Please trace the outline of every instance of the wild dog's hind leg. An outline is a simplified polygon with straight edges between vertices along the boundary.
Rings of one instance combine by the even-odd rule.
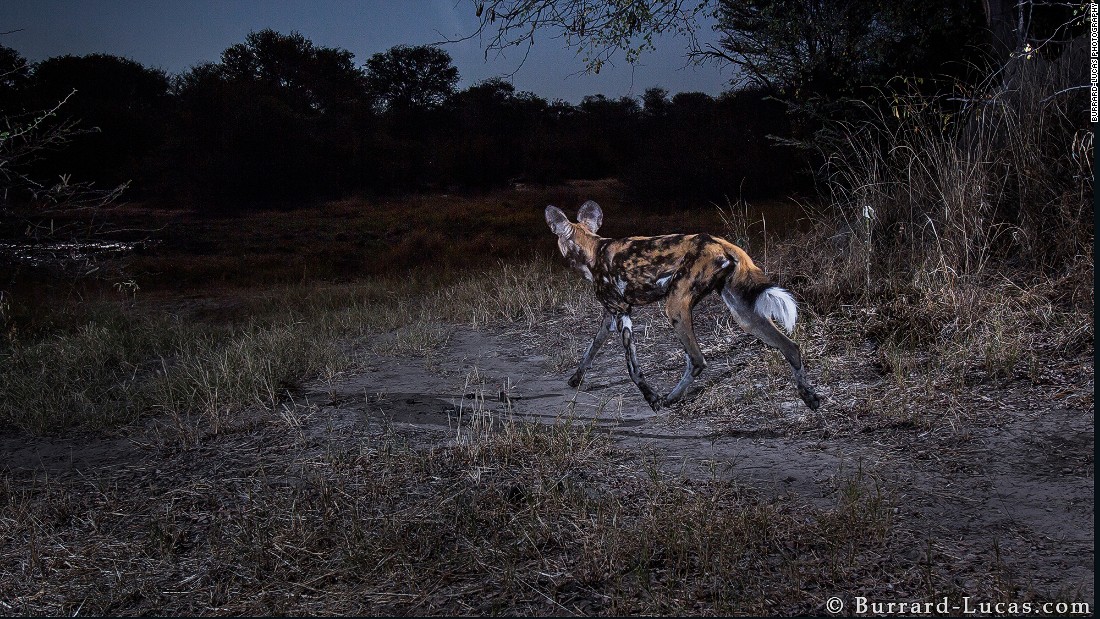
[[[661,399],[661,404],[666,406],[679,401],[687,387],[694,379],[698,372],[696,371],[697,367],[693,363],[690,355],[685,354],[685,370],[683,376],[675,387],[665,397]]]
[[[706,367],[706,361],[700,349],[693,330],[690,296],[686,290],[673,292],[666,303],[665,312],[670,321],[677,336],[686,353],[684,374],[676,386],[662,399],[662,403],[667,405],[679,400],[688,386]]]
[[[756,313],[751,305],[735,293],[725,289],[720,293],[740,327],[766,344],[778,349],[791,366],[800,396],[809,408],[816,410],[820,405],[820,400],[804,374],[800,350],[797,344],[780,332],[770,320]]]
[[[627,367],[630,378],[640,390],[644,398],[654,411],[660,408],[660,398],[646,382],[637,360],[635,348],[632,337],[632,322],[629,316],[623,315],[618,317],[617,322],[621,332],[622,340],[626,355]]]
[[[574,373],[568,380],[568,385],[573,388],[577,388],[581,384],[584,375],[596,355],[607,339],[610,334],[613,320],[613,318],[610,312],[605,311],[601,319],[601,323],[599,329],[585,352],[581,361],[577,369]]]

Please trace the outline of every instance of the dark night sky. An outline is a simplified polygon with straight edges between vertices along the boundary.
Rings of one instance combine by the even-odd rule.
[[[131,0],[0,0],[0,33],[20,29],[0,36],[0,44],[12,47],[32,61],[65,54],[110,53],[176,74],[204,61],[217,61],[225,47],[242,42],[249,31],[270,28],[283,32],[298,31],[318,45],[346,48],[355,54],[356,63],[362,65],[371,55],[399,44],[426,44],[473,33],[477,24],[470,0],[315,0],[310,2],[235,0],[183,0],[161,1]],[[551,100],[560,98],[576,104],[585,95],[600,93],[611,97],[638,96],[651,86],[662,86],[671,92],[700,91],[715,95],[727,89],[732,72],[709,65],[698,67],[687,65],[685,39],[669,36],[657,40],[658,51],[645,55],[633,68],[618,54],[614,67],[607,67],[598,75],[580,75],[582,61],[549,32],[541,34],[522,67],[523,48],[515,48],[503,59],[491,53],[487,61],[478,39],[444,45],[461,74],[460,89],[490,77],[513,73],[514,86]],[[716,37],[708,28],[701,36]]]

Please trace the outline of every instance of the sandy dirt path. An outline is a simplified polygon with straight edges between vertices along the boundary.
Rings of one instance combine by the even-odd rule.
[[[930,545],[912,549],[914,558],[932,552],[952,566],[964,591],[968,581],[987,577],[994,562],[1017,586],[1062,599],[1094,601],[1094,539],[1093,416],[1062,408],[1002,411],[998,423],[946,435],[914,428],[891,429],[847,435],[830,432],[828,402],[819,415],[803,408],[792,385],[782,385],[777,409],[799,420],[796,431],[781,426],[740,428],[721,418],[692,418],[676,408],[652,412],[626,375],[620,348],[610,343],[600,354],[579,391],[564,384],[571,370],[561,368],[554,351],[527,341],[523,329],[480,331],[459,328],[446,345],[427,356],[374,357],[363,372],[315,386],[302,397],[321,408],[313,422],[332,426],[386,423],[429,441],[448,442],[458,437],[459,419],[479,414],[495,420],[591,424],[610,433],[622,448],[658,460],[665,470],[691,477],[722,475],[776,495],[789,494],[823,506],[835,505],[836,479],[858,469],[869,475],[896,500],[899,525],[916,531]],[[710,367],[711,382],[739,380],[736,368]],[[681,368],[673,362],[655,372],[658,380],[673,381]]]
[[[446,445],[460,436],[460,421],[564,423],[587,425],[610,434],[624,451],[655,462],[667,472],[693,478],[724,477],[773,495],[788,495],[824,507],[836,506],[839,481],[860,470],[898,506],[895,524],[925,541],[905,558],[947,566],[960,591],[985,590],[993,572],[1012,583],[1019,596],[1094,602],[1094,418],[1093,413],[1043,402],[988,398],[1000,403],[992,422],[947,430],[911,426],[851,428],[842,381],[820,386],[827,401],[817,413],[805,409],[788,380],[754,385],[747,369],[767,352],[742,335],[706,351],[712,363],[683,407],[652,412],[626,375],[621,349],[610,342],[598,356],[579,392],[564,383],[589,335],[579,332],[549,343],[545,333],[517,326],[487,329],[453,328],[448,341],[427,355],[381,355],[363,351],[358,370],[313,383],[291,397],[305,445],[314,450],[350,449],[384,425],[421,444]],[[138,430],[121,429],[106,438],[0,438],[0,467],[32,474],[84,474],[167,457]],[[655,384],[668,387],[680,374],[680,356],[654,315],[642,316],[635,322],[643,364]],[[744,415],[735,405],[722,412],[692,407],[713,391],[730,386],[768,392],[770,416]],[[267,411],[256,413],[258,424],[280,423]],[[165,427],[155,418],[145,424]]]

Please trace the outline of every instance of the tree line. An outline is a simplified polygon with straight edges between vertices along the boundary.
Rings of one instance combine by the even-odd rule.
[[[175,76],[111,54],[55,57],[31,64],[14,50],[0,45],[0,111],[10,124],[32,125],[43,110],[55,110],[50,122],[70,130],[20,165],[39,186],[70,179],[106,188],[129,182],[127,195],[211,210],[325,199],[354,193],[395,194],[412,192],[482,190],[515,181],[550,183],[568,179],[618,177],[637,199],[655,201],[769,197],[807,189],[819,164],[806,146],[829,119],[857,117],[867,99],[889,105],[881,90],[900,79],[921,92],[945,92],[977,72],[991,41],[978,0],[934,0],[914,8],[880,0],[718,0],[716,13],[723,38],[701,58],[736,66],[735,89],[716,97],[650,88],[640,97],[586,96],[578,105],[519,91],[503,78],[490,79],[459,90],[459,72],[445,50],[428,46],[397,46],[358,64],[350,50],[316,45],[301,34],[261,30],[223,51],[220,58]],[[21,193],[8,191],[5,200],[18,200]]]
[[[129,182],[129,197],[174,202],[202,209],[221,209],[323,199],[354,193],[389,194],[427,191],[482,190],[517,181],[540,183],[619,176],[638,196],[700,198],[740,192],[761,196],[792,189],[797,166],[790,153],[769,146],[764,136],[789,132],[783,106],[765,91],[749,89],[714,97],[701,93],[671,94],[655,86],[638,99],[590,95],[576,105],[519,91],[503,78],[489,79],[458,90],[459,73],[446,51],[430,46],[399,46],[374,55],[359,67],[348,50],[316,45],[300,34],[262,30],[224,51],[218,63],[203,63],[178,76],[114,55],[59,56],[30,64],[11,48],[0,48],[0,108],[7,118],[27,118],[56,107],[51,123],[71,122],[72,132],[59,147],[43,149],[27,164],[28,176],[45,185],[63,177],[107,187]]]

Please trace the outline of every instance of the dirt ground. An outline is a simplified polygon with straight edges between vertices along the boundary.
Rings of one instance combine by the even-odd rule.
[[[726,323],[720,304],[706,302],[696,312],[696,326],[710,364],[680,407],[652,412],[627,377],[621,348],[612,340],[598,356],[579,391],[565,383],[596,324],[595,315],[551,317],[539,324],[482,329],[453,327],[446,344],[425,355],[382,355],[359,350],[360,369],[317,381],[293,396],[282,416],[316,450],[351,444],[383,426],[424,445],[444,445],[461,438],[460,424],[476,417],[493,424],[507,420],[594,425],[612,436],[620,448],[657,459],[665,470],[689,478],[729,477],[771,495],[791,495],[812,504],[835,505],[836,476],[860,470],[888,493],[897,506],[897,524],[925,543],[912,549],[913,558],[932,553],[948,565],[960,591],[973,590],[994,564],[1021,591],[1065,601],[1094,602],[1094,413],[1065,395],[1067,383],[1077,392],[1092,390],[1092,372],[1040,388],[999,385],[977,388],[961,400],[960,423],[940,414],[931,422],[865,420],[865,394],[887,379],[870,369],[869,357],[853,354],[850,367],[825,370],[821,352],[805,344],[809,370],[826,400],[819,411],[809,411],[798,398],[788,372],[776,354]],[[69,476],[157,461],[165,447],[133,428],[94,438],[0,438],[0,467],[18,475]],[[658,390],[667,390],[682,372],[681,353],[662,315],[648,308],[636,314],[635,327],[643,368]],[[169,422],[153,419],[142,427],[163,427]],[[265,450],[262,442],[247,449]]]
[[[611,340],[599,354],[579,391],[565,385],[576,353],[557,359],[537,334],[518,328],[488,332],[458,329],[447,346],[427,358],[379,359],[362,374],[333,382],[304,397],[323,405],[324,416],[345,424],[362,423],[365,417],[377,418],[412,431],[431,433],[443,441],[455,435],[459,415],[489,410],[496,417],[552,423],[594,423],[607,430],[625,448],[659,455],[667,469],[691,477],[728,476],[775,494],[792,494],[824,506],[835,503],[832,480],[840,472],[861,468],[894,494],[901,526],[915,530],[954,563],[959,574],[988,572],[989,562],[1001,561],[1018,586],[1091,603],[1094,598],[1094,413],[1036,401],[1022,401],[1009,389],[987,396],[992,421],[955,432],[903,427],[833,431],[834,418],[848,415],[836,386],[820,385],[827,402],[816,413],[803,406],[791,382],[775,381],[774,418],[742,421],[734,411],[717,411],[701,416],[676,408],[652,412],[626,374],[621,347]],[[661,315],[645,310],[635,324],[643,364],[656,384],[670,387],[681,373],[680,352]],[[712,360],[693,394],[723,384],[745,380],[738,368],[775,355],[745,334],[733,331],[733,341],[707,342],[730,356]],[[712,304],[697,314],[697,325],[721,311]],[[651,358],[659,350],[668,353],[665,365],[657,367]],[[588,333],[578,333],[576,351],[583,350]]]

